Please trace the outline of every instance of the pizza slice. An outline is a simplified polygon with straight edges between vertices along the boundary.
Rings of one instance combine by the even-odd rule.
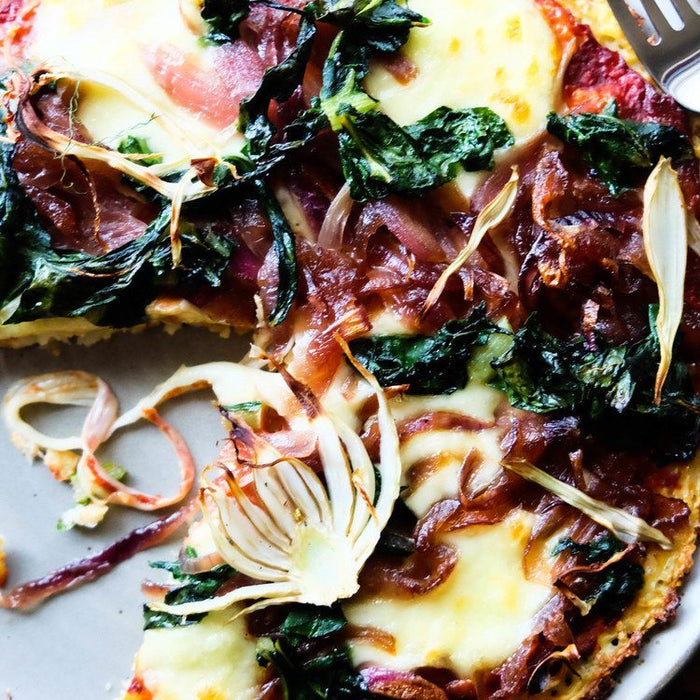
[[[157,404],[185,390],[212,386],[229,436],[218,462],[207,469],[200,493],[203,520],[192,525],[177,562],[161,564],[172,580],[147,586],[146,633],[127,700],[330,698],[452,698],[591,697],[604,693],[617,666],[637,650],[646,631],[676,610],[678,588],[691,564],[699,515],[695,455],[700,434],[695,379],[698,319],[696,236],[700,183],[689,116],[624,62],[633,59],[603,1],[512,0],[491,5],[475,0],[291,4],[158,2],[43,2],[7,5],[5,46],[17,69],[7,83],[6,193],[3,340],[12,344],[78,335],[85,339],[159,319],[255,330],[253,351],[244,364],[184,369],[121,419],[99,379],[82,376],[56,391],[99,400],[102,409],[67,453],[29,430],[18,412],[36,399],[36,382],[20,386],[5,412],[23,447],[66,465],[65,478],[83,475],[81,496],[99,517],[113,503],[150,504],[101,468],[94,453],[114,429],[146,415],[158,423]]]

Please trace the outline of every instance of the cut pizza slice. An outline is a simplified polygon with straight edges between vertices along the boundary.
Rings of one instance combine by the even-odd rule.
[[[503,355],[504,339],[495,335],[485,347],[473,349],[465,387],[449,395],[395,397],[390,402],[400,441],[402,495],[361,575],[359,593],[319,605],[289,601],[278,608],[275,597],[247,600],[251,571],[233,568],[231,544],[244,550],[251,545],[243,525],[207,516],[192,527],[175,564],[156,564],[175,576],[168,585],[149,584],[144,639],[126,697],[130,700],[178,700],[188,698],[304,698],[311,692],[326,698],[485,697],[590,697],[603,691],[614,668],[637,651],[644,631],[672,614],[677,603],[676,589],[690,565],[698,520],[697,465],[679,465],[636,481],[635,508],[626,498],[612,498],[609,491],[620,472],[640,469],[634,457],[602,449],[593,460],[578,464],[565,453],[581,439],[571,425],[513,409],[505,393],[492,387],[497,371],[490,364]],[[275,432],[251,413],[258,410],[247,399],[225,410],[230,439],[212,470],[227,473],[254,503],[267,499],[256,489],[268,487],[270,446],[281,444],[308,464],[320,464],[321,447],[302,433]],[[371,406],[377,403],[344,366],[323,398],[324,406],[364,436],[365,447],[385,476],[379,452],[386,436]],[[516,454],[534,459],[532,440],[519,434],[526,429],[538,436],[537,462],[559,476],[540,481],[536,466],[517,467]],[[335,579],[347,569],[327,554],[319,567],[331,598]],[[201,497],[205,514],[211,509],[212,480],[206,478]],[[580,469],[595,470],[588,485],[572,486]],[[228,506],[241,502],[238,487],[227,486]],[[612,478],[604,462],[617,459],[618,473]],[[236,401],[250,398],[248,389],[237,385]],[[326,465],[318,475],[330,483],[332,476]],[[221,368],[221,376],[234,377],[238,370]],[[164,386],[169,390],[183,380],[177,376]],[[261,549],[257,565],[262,568],[267,555]],[[638,518],[640,504],[654,504]],[[303,515],[297,527],[310,526]],[[228,507],[217,499],[219,514]],[[307,559],[298,565],[317,568]],[[268,538],[261,533],[256,548]]]

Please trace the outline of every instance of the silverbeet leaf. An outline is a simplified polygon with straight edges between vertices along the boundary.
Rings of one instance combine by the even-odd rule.
[[[257,658],[262,667],[271,669],[279,679],[284,700],[379,700],[378,696],[370,692],[363,677],[354,667],[347,644],[339,634],[348,624],[339,608],[318,608],[311,606],[295,606],[290,611],[278,631],[270,637],[259,640]]]
[[[548,117],[548,131],[565,143],[577,147],[592,170],[606,185],[612,194],[619,194],[638,184],[640,178],[649,173],[662,155],[677,163],[694,159],[694,152],[690,140],[676,128],[663,124],[620,119],[613,113],[592,114],[586,113],[562,116],[552,112]]]
[[[235,572],[229,565],[220,565],[208,572],[189,575],[182,572],[178,563],[164,562],[151,562],[150,567],[168,571],[179,584],[165,594],[164,603],[171,605],[176,605],[204,600],[214,597],[221,586],[234,576]],[[143,609],[145,630],[188,626],[196,624],[206,617],[206,613],[186,616],[181,616],[154,610],[145,605]]]
[[[343,170],[354,200],[381,199],[393,193],[415,195],[438,187],[454,179],[460,166],[470,171],[492,168],[495,149],[513,144],[513,138],[503,120],[488,108],[453,110],[442,106],[418,122],[402,128],[381,112],[374,110],[362,113],[347,104],[338,111],[338,118],[342,128],[338,136]]]
[[[591,574],[595,586],[586,598],[587,602],[593,606],[593,611],[607,618],[619,618],[623,612],[631,603],[644,584],[644,567],[637,563],[627,561],[623,559],[607,567],[598,573]],[[577,556],[581,556],[586,565],[590,565],[604,563],[617,553],[624,549],[624,544],[612,535],[606,534],[598,537],[590,542],[581,544],[569,538],[562,539],[552,552],[553,556],[566,552]]]
[[[298,267],[296,255],[294,235],[279,204],[268,188],[262,181],[258,181],[255,186],[259,194],[259,202],[272,227],[273,245],[278,260],[278,284],[276,304],[274,309],[269,318],[270,325],[275,326],[283,322],[287,317],[296,297],[298,285]]]
[[[536,316],[531,317],[515,336],[512,347],[491,364],[497,373],[492,385],[506,392],[512,405],[517,408],[543,414],[559,412],[580,417],[587,431],[614,447],[642,450],[661,463],[692,458],[700,440],[700,402],[694,393],[687,366],[676,357],[673,362],[661,404],[655,405],[654,386],[660,351],[655,328],[656,306],[650,309],[650,328],[648,336],[638,343],[624,346],[612,346],[599,337],[594,348],[587,347],[582,338],[563,340],[548,334],[542,327]]]
[[[34,207],[19,185],[11,163],[11,148],[5,147],[3,151],[0,197],[0,239],[6,268],[0,268],[0,311],[6,324],[52,317],[84,317],[96,324],[118,327],[130,326],[143,320],[145,307],[156,297],[160,289],[183,283],[218,286],[235,247],[234,242],[183,222],[181,233],[183,248],[181,266],[172,270],[169,234],[170,210],[166,206],[140,237],[111,252],[96,256],[80,252],[57,251],[52,246],[50,235],[44,228]]]
[[[359,362],[375,375],[382,387],[410,385],[407,393],[417,395],[450,394],[466,386],[468,379],[468,361],[476,348],[485,344],[494,332],[504,332],[487,318],[482,305],[468,319],[450,321],[433,336],[407,335],[378,336],[353,341],[350,345],[353,354]]]

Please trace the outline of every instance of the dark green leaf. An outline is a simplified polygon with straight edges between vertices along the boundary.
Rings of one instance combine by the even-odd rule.
[[[286,319],[296,296],[298,284],[298,268],[296,256],[294,236],[281,208],[275,197],[270,193],[268,187],[261,181],[257,181],[256,186],[259,196],[259,202],[272,227],[273,245],[278,261],[278,281],[277,296],[275,308],[270,316],[269,321],[272,326],[278,325]]]
[[[609,618],[618,618],[630,604],[644,584],[644,569],[642,565],[623,560],[607,567],[598,573],[592,574],[596,584],[595,588],[587,597],[587,602],[592,605],[595,612]],[[604,534],[588,543],[580,544],[569,538],[562,539],[553,551],[553,556],[568,551],[574,555],[582,556],[586,564],[590,565],[604,563],[617,553],[624,549],[624,544],[611,534]]]
[[[580,149],[584,159],[591,167],[593,171],[607,186],[612,194],[617,194],[634,185],[639,178],[654,167],[662,155],[679,162],[694,158],[694,151],[688,138],[674,127],[651,122],[645,123],[620,119],[612,114],[596,114],[586,113],[560,116],[552,112],[548,118],[548,130],[559,139]]]
[[[347,626],[347,622],[340,610],[335,608],[326,609],[309,606],[296,606],[287,616],[280,629],[281,634],[285,636],[291,643],[297,645],[306,640],[321,638],[340,631]]]
[[[190,284],[200,282],[217,287],[233,253],[234,243],[207,231],[201,232],[184,223],[182,227],[182,263],[176,270],[172,269],[169,234],[170,210],[166,207],[140,237],[111,252],[96,256],[80,252],[66,252],[54,250],[49,235],[40,224],[35,210],[24,203],[21,220],[17,221],[14,239],[15,281],[6,294],[5,303],[19,304],[7,321],[16,322],[52,317],[85,317],[94,323],[118,327],[132,325],[143,319],[145,306],[155,298],[159,289],[165,286],[186,282]]]
[[[472,171],[491,169],[494,165],[493,156],[495,150],[512,145],[513,137],[503,119],[486,107],[458,110],[441,107],[413,125],[406,127],[406,131],[420,146],[422,152],[443,183],[455,178],[457,163],[461,164],[465,170]]]
[[[239,24],[247,17],[250,11],[251,0],[203,0],[201,15],[211,28],[207,38],[214,43],[227,43],[238,37]]]
[[[415,195],[442,185],[457,177],[459,165],[468,170],[479,170],[492,167],[495,149],[512,143],[512,137],[502,119],[489,109],[451,110],[447,108],[440,108],[413,125],[402,128],[383,113],[375,110],[360,112],[353,107],[343,104],[336,115],[342,129],[338,135],[343,170],[354,200],[382,199],[392,193]]]
[[[492,333],[502,331],[486,317],[484,309],[480,307],[467,319],[448,322],[435,336],[405,335],[372,337],[353,341],[350,346],[355,358],[375,375],[383,387],[410,384],[409,393],[421,395],[448,394],[465,387],[468,380],[468,362],[475,348],[485,344]]]
[[[285,700],[380,700],[368,691],[365,681],[353,666],[349,648],[337,634],[348,624],[339,608],[318,608],[311,606],[296,606],[290,612],[273,639],[261,639],[258,646],[258,663],[265,668],[272,667],[280,679]]]
[[[182,572],[180,566],[177,562],[152,562],[151,567],[168,571],[176,581],[183,584],[171,590],[165,595],[164,602],[170,605],[175,605],[205,600],[214,596],[222,585],[231,579],[236,572],[227,565],[220,565],[208,572],[189,575]],[[146,605],[144,609],[144,629],[151,629],[181,627],[196,624],[206,617],[206,614],[183,616],[152,610]]]
[[[660,354],[655,329],[656,309],[651,309],[649,334],[643,341],[627,346],[612,346],[597,338],[596,349],[589,349],[581,338],[568,341],[559,339],[545,332],[534,315],[515,336],[512,347],[492,364],[498,375],[492,384],[507,393],[512,406],[537,413],[559,412],[580,417],[586,429],[614,447],[643,449],[660,462],[690,459],[695,454],[700,438],[700,405],[694,393],[686,364],[675,357],[660,405],[654,403],[654,385]]]
[[[144,138],[132,135],[129,135],[120,141],[118,148],[119,153],[127,154],[148,155],[154,153]],[[152,157],[142,158],[135,162],[141,165],[148,166],[158,164],[162,162],[162,157],[158,156],[150,156]]]

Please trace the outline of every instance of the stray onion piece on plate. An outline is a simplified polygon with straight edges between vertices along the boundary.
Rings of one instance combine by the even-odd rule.
[[[65,527],[76,525],[94,527],[102,520],[109,504],[118,504],[145,511],[159,510],[182,502],[190,491],[196,475],[193,459],[184,441],[178,432],[162,420],[154,408],[131,413],[130,419],[117,425],[118,402],[110,387],[99,377],[85,372],[69,371],[28,377],[10,389],[3,402],[2,415],[16,446],[31,458],[40,455],[48,465],[59,463],[66,465],[54,474],[61,480],[72,479],[78,501],[87,501],[65,514],[62,520]],[[175,448],[180,468],[180,484],[176,493],[169,497],[147,494],[127,486],[108,472],[94,454],[117,430],[146,418],[159,428]],[[33,404],[90,406],[79,436],[56,438],[40,433],[21,417],[22,409]]]
[[[688,243],[688,222],[684,198],[677,175],[668,159],[662,157],[648,179],[644,192],[643,232],[646,255],[659,291],[659,312],[656,325],[661,353],[661,359],[656,381],[655,397],[657,404],[660,403],[664,384],[671,366],[674,343],[682,319]]]

